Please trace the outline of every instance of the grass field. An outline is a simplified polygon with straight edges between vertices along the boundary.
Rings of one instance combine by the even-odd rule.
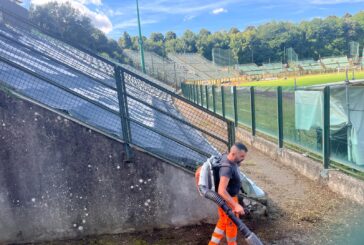
[[[320,74],[302,76],[298,76],[296,79],[297,82],[297,86],[305,86],[321,84],[336,82],[345,81],[346,77],[345,71],[340,73]],[[282,86],[293,87],[294,85],[294,77],[290,77],[286,79],[271,80],[267,81],[245,82],[240,84],[240,86],[259,86],[257,87],[264,86]],[[356,80],[357,79],[364,79],[364,71],[355,71],[354,75]],[[349,75],[349,80],[353,79],[352,78],[352,72],[350,72]]]

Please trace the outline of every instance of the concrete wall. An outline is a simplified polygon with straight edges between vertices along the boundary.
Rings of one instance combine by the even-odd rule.
[[[123,232],[156,228],[179,226],[215,221],[216,215],[215,205],[200,197],[197,192],[192,174],[135,148],[135,161],[131,163],[124,162],[125,157],[123,145],[117,141],[30,102],[0,90],[0,242],[24,242],[82,237],[86,235]]]
[[[339,171],[330,168],[328,171],[324,171],[322,162],[315,161],[307,156],[285,148],[283,149],[279,149],[277,144],[259,137],[253,137],[251,133],[242,128],[236,128],[236,138],[250,145],[283,164],[296,170],[303,175],[311,179],[325,184],[333,191],[348,199],[364,205],[364,181],[357,179]]]

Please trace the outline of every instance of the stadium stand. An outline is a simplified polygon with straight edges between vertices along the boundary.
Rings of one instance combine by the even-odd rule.
[[[174,54],[169,53],[168,56],[170,59],[184,66],[189,70],[193,72],[198,79],[197,80],[215,79],[222,78],[226,78],[230,77],[237,76],[235,70],[234,72],[232,67],[228,68],[221,67],[214,64],[210,61],[198,54],[180,54],[172,53]]]
[[[331,71],[335,70],[339,71],[343,71],[347,68],[349,67],[349,62],[347,57],[345,56],[340,56],[342,57],[337,57],[321,58],[320,61],[322,66],[324,67],[325,71]]]
[[[198,127],[183,120],[187,118],[196,116],[191,112],[187,115],[180,115],[181,106],[188,106],[184,100],[173,93],[171,88],[127,66],[114,63],[90,52],[82,51],[66,43],[40,32],[29,20],[8,13],[2,9],[2,20],[0,24],[0,85],[18,93],[36,102],[85,124],[98,129],[107,135],[121,139],[125,139],[124,128],[121,123],[118,92],[116,80],[117,74],[121,73],[125,83],[125,95],[128,106],[128,123],[133,144],[171,161],[185,166],[195,164],[211,154],[216,154],[217,146],[212,146],[204,134],[198,131]],[[198,117],[209,116],[207,112],[200,111]],[[226,127],[225,121],[221,119],[216,119],[221,121],[221,128]],[[212,140],[219,141],[217,136]],[[178,110],[175,103],[179,103]]]

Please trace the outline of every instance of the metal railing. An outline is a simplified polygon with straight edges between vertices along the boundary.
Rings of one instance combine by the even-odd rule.
[[[358,145],[356,150],[360,155],[354,159],[351,155],[355,153],[351,137],[353,133],[360,131],[360,117],[350,119],[355,113],[364,113],[364,105],[357,102],[364,94],[364,81],[359,80],[354,83],[348,81],[335,84],[297,88],[281,87],[245,87],[186,84],[182,84],[182,93],[189,100],[202,106],[211,111],[219,113],[223,117],[234,121],[238,125],[251,130],[252,136],[260,135],[276,142],[278,148],[287,147],[312,154],[323,162],[324,169],[328,169],[331,163],[339,163],[348,168],[357,171],[364,172],[364,161]],[[321,101],[314,106],[299,105],[299,92],[307,92],[317,97]],[[312,128],[303,129],[299,124],[303,121],[301,113],[315,114],[315,122],[311,122]],[[337,126],[338,116],[343,116],[341,125]],[[356,121],[356,131],[351,130],[355,119]],[[336,125],[330,122],[330,118],[334,118]],[[302,108],[308,111],[303,112]]]

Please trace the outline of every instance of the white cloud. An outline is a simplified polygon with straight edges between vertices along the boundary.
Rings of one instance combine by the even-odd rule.
[[[187,16],[201,14],[211,11],[218,8],[222,8],[228,5],[235,3],[244,3],[256,1],[257,0],[226,0],[222,1],[210,0],[204,0],[202,5],[200,1],[190,0],[173,0],[175,1],[167,0],[139,0],[139,6],[141,13],[168,14],[182,14]],[[135,3],[122,6],[124,11],[131,11],[135,12]]]
[[[87,5],[87,4],[102,5],[102,0],[83,0],[82,3]]]
[[[184,17],[183,21],[186,22],[191,20],[195,18],[197,16],[193,15],[188,15]]]
[[[80,11],[80,13],[90,18],[92,23],[95,27],[99,29],[106,34],[112,31],[113,27],[111,22],[109,18],[103,13],[90,10],[86,5],[102,5],[102,1],[100,0],[75,0],[71,1],[67,0],[32,0],[30,4],[38,5],[42,5],[51,2],[65,3],[68,2],[72,5],[72,7]]]
[[[307,18],[307,19],[311,21],[315,19],[323,19],[323,17],[321,16],[314,16]]]
[[[137,19],[138,18],[135,18],[120,22],[114,26],[115,31],[116,30],[121,29],[126,29],[131,27],[135,27],[138,26]],[[144,19],[146,20],[141,20],[141,24],[143,25],[157,23],[158,21],[154,19]]]
[[[139,0],[140,17],[143,25],[148,24],[155,24],[164,21],[169,22],[168,17],[172,15],[178,15],[182,16],[181,20],[185,22],[189,21],[203,14],[211,13],[214,9],[223,8],[231,4],[236,3],[256,2],[261,0],[226,0],[222,1],[210,0],[204,0],[203,5],[200,1],[192,0]],[[135,1],[119,1],[118,8],[110,12],[105,5],[102,11],[112,18],[114,25],[115,33],[113,30],[112,35],[116,35],[119,31],[123,31],[126,29],[131,29],[137,26]],[[119,16],[115,15],[114,12],[119,12]]]
[[[119,9],[114,9],[116,10],[112,9],[108,9],[105,11],[108,16],[112,17],[124,15],[124,12]]]
[[[212,14],[213,14],[217,15],[221,13],[225,13],[228,11],[226,9],[222,8],[217,8],[213,10],[212,9]]]

